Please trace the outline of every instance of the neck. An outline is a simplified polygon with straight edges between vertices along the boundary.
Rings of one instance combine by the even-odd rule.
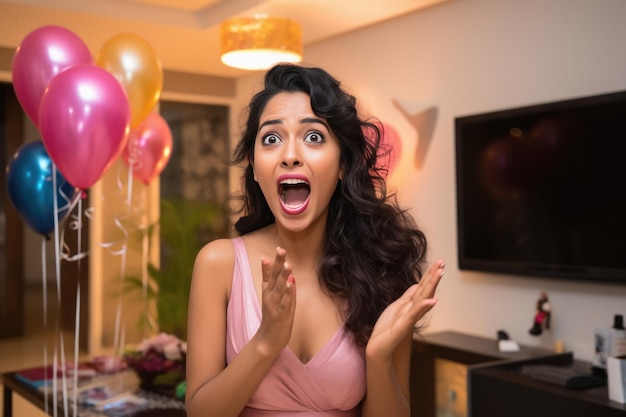
[[[321,219],[317,223],[302,231],[294,232],[282,228],[277,224],[274,225],[274,238],[277,246],[284,248],[287,252],[287,258],[292,264],[307,268],[316,268],[323,253],[325,240],[325,219]]]

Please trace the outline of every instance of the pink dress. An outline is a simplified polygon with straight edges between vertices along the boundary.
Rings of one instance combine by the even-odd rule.
[[[273,366],[251,398],[239,417],[356,417],[360,416],[359,405],[364,397],[366,389],[364,351],[353,343],[345,330],[341,327],[328,343],[306,364],[302,363],[289,347],[284,348]],[[261,319],[261,308],[255,289],[246,248],[241,238],[232,239],[236,255],[231,294],[227,310],[227,334],[226,347],[228,364],[248,342],[258,329]]]

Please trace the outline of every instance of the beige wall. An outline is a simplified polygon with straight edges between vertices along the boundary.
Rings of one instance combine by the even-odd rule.
[[[447,271],[438,293],[439,303],[430,319],[428,332],[451,329],[493,338],[498,329],[506,329],[513,338],[525,344],[552,346],[557,338],[580,359],[591,359],[593,352],[593,331],[595,326],[608,326],[614,313],[626,314],[626,286],[597,284],[459,271],[457,261],[453,119],[457,116],[626,89],[626,54],[624,50],[626,3],[622,0],[451,0],[445,3],[304,48],[305,63],[325,67],[362,99],[364,108],[397,129],[402,139],[403,154],[401,164],[390,181],[426,232],[430,243],[430,259],[447,258]],[[411,125],[391,101],[397,100],[411,113],[433,105],[439,108],[439,116],[434,136],[421,171],[414,168],[413,159],[418,137]],[[529,335],[536,300],[542,290],[548,291],[553,309],[552,332],[539,338]],[[246,100],[259,83],[258,74],[239,81],[237,96],[240,104]]]

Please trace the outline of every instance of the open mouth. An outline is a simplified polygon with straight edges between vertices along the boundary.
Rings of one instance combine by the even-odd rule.
[[[297,178],[287,178],[279,181],[279,195],[283,205],[287,210],[292,211],[304,208],[310,194],[310,187],[307,181]]]

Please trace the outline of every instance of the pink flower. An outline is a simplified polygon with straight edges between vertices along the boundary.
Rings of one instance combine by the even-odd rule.
[[[161,333],[153,337],[145,339],[141,342],[137,350],[126,355],[125,360],[130,367],[140,372],[164,372],[176,370],[184,370],[184,363],[187,345],[175,336],[167,333]]]
[[[143,340],[140,344],[138,348],[144,355],[148,350],[153,349],[161,353],[173,352],[175,349],[179,360],[181,348],[184,354],[186,351],[186,343],[179,339],[173,335],[165,333],[160,333],[153,337]]]

